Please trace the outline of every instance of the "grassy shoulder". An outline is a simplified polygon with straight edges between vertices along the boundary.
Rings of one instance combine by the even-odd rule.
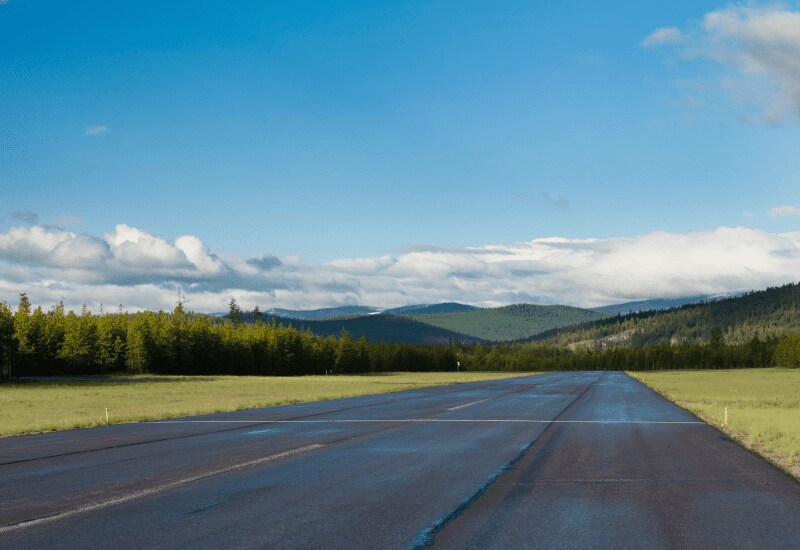
[[[666,397],[737,440],[745,446],[759,453],[800,479],[800,369],[773,369],[760,369],[641,372],[630,372],[629,374]],[[725,407],[728,407],[728,422],[725,426]]]
[[[498,379],[525,375],[520,373],[449,373],[393,373],[365,375],[281,377],[239,376],[133,376],[72,380],[38,380],[0,383],[0,408],[3,420],[0,424],[0,436],[106,425],[105,408],[109,408],[109,423],[123,423],[228,411],[397,391],[437,385]]]

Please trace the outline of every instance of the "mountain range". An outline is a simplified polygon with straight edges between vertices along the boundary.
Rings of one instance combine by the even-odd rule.
[[[261,314],[263,319],[272,319],[276,324],[292,325],[322,336],[339,335],[344,330],[356,339],[362,336],[373,342],[390,342],[420,344],[457,342],[466,343],[530,340],[570,347],[587,347],[706,341],[714,327],[720,327],[729,342],[745,341],[757,335],[762,338],[784,334],[788,330],[800,330],[800,291],[795,284],[731,297],[702,295],[677,298],[644,300],[588,309],[559,305],[518,304],[494,308],[482,308],[458,303],[420,304],[388,309],[364,306],[348,306],[311,310],[271,309]]]

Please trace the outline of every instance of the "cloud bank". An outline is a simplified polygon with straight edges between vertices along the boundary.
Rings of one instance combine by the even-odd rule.
[[[671,26],[657,29],[642,41],[644,47],[676,46],[683,61],[708,61],[719,71],[708,77],[711,88],[724,90],[728,96],[747,113],[742,118],[747,122],[764,125],[797,124],[800,120],[800,11],[782,3],[763,5],[749,4],[733,5],[707,13],[700,21],[687,25],[685,31]]]
[[[800,233],[779,234],[741,227],[686,233],[654,232],[630,238],[592,239],[540,238],[525,242],[464,247],[418,247],[396,255],[338,259],[319,264],[308,264],[294,257],[279,258],[269,255],[253,258],[212,253],[198,236],[186,235],[170,241],[122,223],[103,236],[71,232],[58,227],[38,225],[15,227],[0,235],[0,300],[15,305],[20,292],[27,292],[33,301],[46,307],[61,300],[74,309],[86,302],[95,311],[100,303],[111,309],[120,303],[127,309],[173,309],[180,288],[193,310],[206,312],[225,311],[228,300],[234,296],[242,306],[309,308],[356,304],[390,307],[415,303],[458,301],[487,307],[522,302],[594,306],[640,299],[744,291],[797,281],[800,273]]]

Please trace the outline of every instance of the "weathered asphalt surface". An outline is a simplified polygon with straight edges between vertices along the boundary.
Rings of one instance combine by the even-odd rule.
[[[0,548],[10,548],[500,548],[800,548],[800,485],[779,471],[623,373],[553,373],[534,377],[431,388],[374,396],[205,416],[164,423],[146,423],[0,439]]]

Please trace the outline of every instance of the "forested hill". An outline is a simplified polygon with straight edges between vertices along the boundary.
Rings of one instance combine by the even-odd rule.
[[[731,344],[748,342],[755,337],[762,339],[800,333],[800,284],[789,285],[753,292],[737,297],[713,302],[687,305],[667,311],[654,311],[614,317],[576,327],[546,332],[533,339],[551,344],[594,347],[598,345],[607,346],[673,345],[683,343],[710,342],[715,328],[719,328],[726,343]]]
[[[685,305],[718,300],[723,298],[719,297],[704,295],[667,299],[653,299],[622,303],[592,308],[592,310],[611,314],[615,315],[619,314],[623,315],[647,311],[673,309]]]
[[[508,341],[526,338],[550,329],[583,323],[589,321],[607,318],[609,314],[574,307],[555,305],[550,306],[527,304],[518,304],[497,308],[477,309],[471,311],[408,315],[410,319],[477,338],[490,341]]]
[[[310,320],[314,321],[327,320],[336,320],[377,314],[381,313],[390,315],[409,314],[444,313],[456,311],[471,311],[479,308],[473,306],[456,303],[440,303],[436,304],[425,304],[411,305],[382,310],[376,307],[364,306],[343,306],[304,310],[294,310],[278,308],[274,308],[264,311],[262,315],[278,318],[285,318],[299,320]],[[218,316],[224,316],[227,314],[219,313]]]
[[[383,311],[384,314],[407,315],[443,313],[448,313],[466,311],[471,311],[480,309],[474,306],[459,303],[447,302],[449,303],[428,304],[404,306]]]
[[[273,316],[277,318],[285,318],[305,320],[324,320],[367,315],[379,312],[376,308],[365,306],[341,306],[339,307],[314,309],[310,310],[294,310],[275,308],[266,311],[263,315]]]
[[[299,320],[266,316],[263,320],[268,321],[274,320],[276,324],[287,326],[291,325],[299,329],[306,329],[318,336],[324,337],[331,336],[339,336],[344,329],[356,340],[364,336],[371,342],[388,342],[404,344],[446,344],[452,342],[460,342],[466,344],[475,343],[481,339],[453,331],[419,322],[413,319],[401,316],[381,314],[331,320]]]

